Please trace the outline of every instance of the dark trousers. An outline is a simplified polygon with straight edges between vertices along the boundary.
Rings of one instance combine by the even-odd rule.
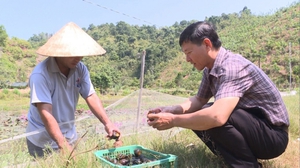
[[[27,145],[28,151],[30,155],[36,158],[37,157],[44,157],[45,154],[51,154],[52,150],[49,148],[42,148],[35,145],[30,141],[26,138]]]
[[[235,109],[232,113],[228,120],[226,124],[220,127],[213,128],[205,131],[201,131],[193,130],[196,134],[206,145],[213,153],[217,155],[222,157],[229,166],[236,168],[252,168],[260,167],[258,163],[257,159],[271,159],[276,157],[282,154],[285,150],[287,146],[288,142],[288,131],[281,127],[272,126],[266,122],[260,110],[261,109],[250,109],[246,110],[240,109]]]

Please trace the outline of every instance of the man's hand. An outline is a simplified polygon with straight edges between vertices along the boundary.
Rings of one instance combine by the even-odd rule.
[[[171,113],[167,113],[161,112],[157,114],[151,113],[150,112],[147,116],[149,120],[148,121],[148,125],[154,127],[152,128],[156,128],[158,130],[164,130],[169,129],[173,127],[174,127],[174,119],[175,115]]]
[[[111,122],[106,113],[104,108],[103,107],[101,100],[99,98],[96,93],[94,93],[86,98],[86,101],[90,109],[93,113],[99,120],[104,126],[106,131],[108,135],[106,136],[111,137],[112,137],[113,133],[113,131],[115,131],[120,135],[118,139],[119,141],[121,137],[122,136],[120,130]]]
[[[149,114],[157,114],[161,112],[162,110],[162,108],[158,108],[150,110],[149,111],[147,115],[148,121],[154,121],[154,119],[153,118],[149,118]]]
[[[111,136],[107,135],[107,136],[111,141],[111,139],[115,139],[116,141],[119,140],[121,134],[119,134],[121,133],[115,130],[113,130],[113,132]]]
[[[157,108],[149,110],[148,114],[156,114],[161,112],[163,108],[164,107],[161,107]]]
[[[105,131],[109,134],[106,136],[111,137],[112,137],[114,133],[114,132],[118,134],[119,134],[119,140],[121,136],[121,132],[118,127],[116,127],[113,123],[109,123],[109,124],[104,125],[105,127]]]

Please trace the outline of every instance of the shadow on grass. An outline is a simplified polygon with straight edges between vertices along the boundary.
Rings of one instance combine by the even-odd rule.
[[[152,148],[157,151],[168,154],[172,154],[177,156],[177,162],[178,168],[225,168],[227,167],[225,163],[219,158],[214,155],[202,142],[199,138],[195,139],[195,136],[188,130],[184,130],[186,131],[183,131],[171,138],[166,140],[161,140],[153,141],[152,144]],[[187,138],[182,138],[185,137]]]

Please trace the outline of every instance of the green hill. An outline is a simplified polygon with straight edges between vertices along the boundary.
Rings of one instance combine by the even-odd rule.
[[[188,63],[186,63],[184,54],[180,50],[178,39],[180,34],[184,28],[194,21],[183,21],[175,23],[171,26],[158,29],[154,26],[142,25],[144,26],[130,25],[122,21],[115,24],[90,25],[88,28],[82,28],[88,33],[101,45],[106,49],[107,53],[104,57],[90,57],[82,59],[90,71],[92,80],[95,86],[103,92],[117,92],[121,89],[138,88],[141,66],[140,53],[145,50],[146,52],[144,86],[148,88],[157,89],[164,89],[179,88],[190,91],[196,91],[202,76],[199,72]],[[280,89],[286,89],[289,87],[290,73],[290,64],[292,69],[291,73],[292,87],[298,87],[300,70],[299,61],[299,45],[300,41],[299,34],[300,3],[296,2],[290,6],[279,9],[274,14],[258,15],[252,14],[250,9],[246,7],[239,12],[207,17],[205,20],[214,24],[225,48],[241,54],[253,62],[269,75]],[[43,33],[33,35],[28,41],[16,38],[8,38],[5,29],[5,24],[0,29],[0,87],[2,88],[13,82],[23,82],[27,81],[32,68],[45,57],[39,57],[34,53],[38,47],[44,44],[51,34]]]

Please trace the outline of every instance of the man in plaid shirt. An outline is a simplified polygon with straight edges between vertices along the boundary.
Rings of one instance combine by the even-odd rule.
[[[162,107],[159,107],[149,111],[148,117],[149,119],[148,124],[154,128],[161,130],[165,130],[174,127],[181,127],[193,130],[196,134],[208,147],[213,153],[223,158],[230,167],[248,168],[253,167],[262,167],[256,159],[270,159],[280,156],[285,150],[288,143],[288,132],[289,120],[287,110],[276,86],[264,72],[254,64],[240,55],[232,52],[222,47],[218,35],[210,24],[205,22],[197,22],[190,25],[184,30],[180,36],[179,43],[186,56],[186,60],[199,70],[203,70],[203,77],[197,95],[191,97],[185,102],[179,105]],[[208,102],[213,97],[215,102]]]

